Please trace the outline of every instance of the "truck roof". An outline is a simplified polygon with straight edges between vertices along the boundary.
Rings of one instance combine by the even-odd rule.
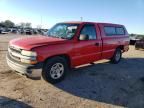
[[[77,24],[90,23],[98,24],[105,25],[111,25],[120,26],[124,26],[120,24],[109,23],[97,22],[90,22],[78,21],[69,21],[67,22],[63,22],[61,23],[73,24]]]

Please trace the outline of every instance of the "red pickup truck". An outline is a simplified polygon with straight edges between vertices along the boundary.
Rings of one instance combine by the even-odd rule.
[[[55,83],[59,82],[64,79],[66,73],[70,71],[68,70],[70,69],[83,64],[92,63],[98,60],[105,59],[110,59],[111,62],[116,64],[117,63],[121,60],[122,53],[128,51],[129,47],[129,39],[128,34],[126,28],[122,25],[105,23],[83,22],[62,22],[64,23],[59,23],[57,24],[48,31],[47,36],[32,36],[23,38],[19,38],[11,40],[9,43],[7,58],[7,62],[10,67],[14,70],[31,78],[43,77],[45,80],[51,83]]]

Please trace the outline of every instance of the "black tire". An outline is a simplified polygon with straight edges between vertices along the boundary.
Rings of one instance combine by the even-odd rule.
[[[120,48],[117,48],[115,51],[115,52],[112,58],[111,59],[111,63],[116,64],[118,64],[120,61],[122,57],[122,52]],[[119,57],[117,59],[117,54],[119,54]]]
[[[139,50],[139,48],[135,47],[135,50]]]
[[[139,50],[139,46],[136,42],[135,45],[135,50]]]
[[[43,69],[42,74],[43,79],[48,82],[54,84],[62,81],[65,77],[68,70],[68,67],[67,62],[64,58],[60,57],[55,57],[48,59]],[[58,78],[56,79],[53,78],[52,75],[51,71],[53,66],[56,64],[58,64],[56,63],[62,64],[64,68],[63,74]],[[56,73],[56,70],[55,71]]]

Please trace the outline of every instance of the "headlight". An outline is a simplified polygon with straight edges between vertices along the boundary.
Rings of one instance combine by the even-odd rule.
[[[23,63],[32,64],[36,64],[38,62],[35,60],[33,60],[21,59],[22,64]]]
[[[22,50],[21,54],[27,56],[37,56],[37,53],[32,51],[28,51]]]

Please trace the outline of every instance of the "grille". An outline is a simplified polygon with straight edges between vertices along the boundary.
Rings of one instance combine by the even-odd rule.
[[[19,53],[20,54],[21,53],[21,49],[10,46],[9,49],[13,52]]]
[[[12,59],[17,60],[15,61],[20,61],[20,58],[12,55],[10,52],[9,55],[11,58]]]
[[[20,61],[20,58],[13,55],[12,56],[12,52],[17,54],[21,54],[21,49],[20,49],[10,46],[8,52],[9,50],[9,55],[11,58],[12,59],[17,60],[15,61]]]

